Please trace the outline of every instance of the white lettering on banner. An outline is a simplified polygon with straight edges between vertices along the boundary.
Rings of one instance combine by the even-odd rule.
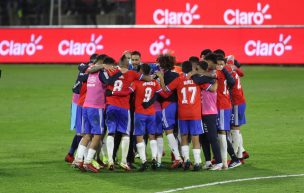
[[[28,43],[24,43],[16,42],[13,40],[2,40],[0,43],[0,55],[5,56],[22,56],[26,55],[31,56],[35,54],[37,50],[42,50],[43,48],[43,46],[38,43],[42,40],[42,36],[40,34],[36,39],[34,34],[31,34],[30,42]]]
[[[95,34],[91,34],[91,41],[89,42],[84,43],[82,42],[77,42],[73,40],[63,40],[59,43],[58,47],[58,51],[60,54],[61,55],[73,55],[77,56],[82,55],[91,55],[95,53],[96,53],[97,50],[101,50],[105,47],[103,45],[99,45],[99,43],[102,39],[103,37],[104,36],[100,35],[95,39]]]
[[[224,20],[226,24],[231,25],[250,25],[252,24],[261,25],[263,24],[265,20],[273,18],[271,14],[267,14],[267,12],[270,7],[269,3],[268,5],[267,3],[263,8],[261,3],[257,3],[257,11],[255,12],[243,12],[238,9],[235,10],[231,9],[226,10],[224,14]]]
[[[291,45],[287,45],[290,40],[291,40],[292,36],[290,35],[288,35],[284,40],[284,35],[282,34],[280,34],[279,38],[279,42],[275,43],[271,43],[263,42],[260,40],[249,40],[245,45],[244,50],[247,56],[273,56],[273,55],[277,56],[281,56],[288,50],[292,50],[292,46]]]
[[[153,22],[154,20],[155,24],[162,25],[170,25],[168,24],[175,25],[179,25],[181,24],[188,25],[192,24],[193,20],[197,20],[200,19],[200,15],[194,13],[197,11],[198,7],[198,5],[196,4],[191,7],[190,3],[186,3],[186,8],[185,12],[179,12],[171,11],[168,9],[158,9],[154,11],[153,16]]]
[[[158,39],[159,40],[157,40],[150,45],[150,54],[154,56],[155,56],[159,54],[164,54],[169,52],[169,47],[171,43],[170,39],[168,37],[167,39],[165,35],[160,35]]]

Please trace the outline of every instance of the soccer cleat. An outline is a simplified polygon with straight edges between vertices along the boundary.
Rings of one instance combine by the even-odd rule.
[[[193,171],[197,171],[201,170],[201,165],[197,163],[196,163],[193,168]]]
[[[131,169],[127,163],[122,163],[122,161],[119,165],[120,167],[126,171],[131,171]]]
[[[65,158],[65,162],[72,164],[74,160],[74,156],[70,154],[67,154]]]
[[[137,169],[137,167],[133,164],[130,162],[127,163],[130,168],[133,169]]]
[[[99,171],[99,169],[95,167],[94,166],[92,163],[85,163],[87,164],[83,164],[83,168],[87,171],[90,171],[94,173],[98,173]]]
[[[212,171],[222,170],[223,166],[223,164],[221,163],[217,164],[216,164],[212,166],[209,170]]]
[[[142,163],[139,169],[139,171],[143,172],[144,171],[148,168],[148,166],[147,161],[143,163]]]
[[[171,160],[172,162],[175,161],[175,157],[172,151],[171,152]]]
[[[204,170],[208,170],[212,168],[214,166],[211,164],[205,164],[203,167]]]
[[[152,161],[151,168],[154,170],[158,169],[157,168],[157,162],[154,158]]]
[[[216,160],[214,159],[212,159],[211,162],[213,165],[216,164]]]
[[[93,166],[99,170],[102,168],[101,166],[96,160],[92,160],[92,162],[91,162]]]
[[[249,157],[249,153],[246,151],[245,151],[241,154],[243,154],[243,159],[248,159]]]
[[[241,160],[236,160],[238,161],[233,161],[229,164],[228,168],[230,169],[235,168],[243,164],[239,161]]]
[[[115,170],[115,166],[114,163],[109,163],[108,168],[110,171],[114,171]]]
[[[106,165],[102,160],[98,159],[96,160],[97,162],[100,166],[100,168],[106,168],[107,167],[107,163]]]
[[[189,170],[191,166],[192,165],[190,160],[188,160],[190,159],[186,160],[186,163],[185,161],[183,167],[184,169],[185,170]]]
[[[239,158],[240,162],[243,164],[245,164],[245,162],[243,158]]]
[[[83,166],[83,161],[78,161],[74,160],[73,164],[72,162],[72,167],[77,168],[81,171],[84,172],[86,171]]]
[[[171,168],[172,169],[181,168],[182,167],[182,163],[181,160],[176,160],[172,163]]]
[[[164,169],[166,167],[160,163],[157,163],[157,168],[160,169]]]

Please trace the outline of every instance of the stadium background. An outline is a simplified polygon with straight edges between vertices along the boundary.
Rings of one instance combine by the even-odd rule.
[[[302,1],[258,0],[243,1],[239,0],[230,1],[168,0],[161,1],[157,0],[60,0],[2,0],[0,4],[0,68],[2,75],[0,82],[0,144],[0,192],[156,192],[189,186],[222,181],[255,177],[295,174],[303,174],[304,135],[303,130],[304,111],[302,107],[303,100],[304,18],[301,8]],[[114,173],[103,171],[97,175],[81,173],[70,168],[62,160],[68,149],[73,132],[69,131],[69,110],[71,98],[71,88],[77,73],[76,66],[59,64],[75,64],[87,61],[90,54],[94,51],[111,55],[117,60],[124,50],[138,50],[143,53],[143,62],[153,62],[157,54],[168,51],[172,52],[180,62],[193,55],[199,55],[200,51],[206,48],[216,49],[223,48],[228,55],[233,54],[243,64],[246,75],[242,80],[248,105],[248,124],[243,128],[244,144],[252,156],[246,164],[235,170],[216,173],[203,172],[198,173],[162,170],[158,172],[149,171],[143,174],[135,172],[128,174],[121,171]],[[301,192],[304,188],[303,177],[293,178],[272,179],[233,183],[183,191],[190,192]],[[163,158],[169,165],[169,155]]]

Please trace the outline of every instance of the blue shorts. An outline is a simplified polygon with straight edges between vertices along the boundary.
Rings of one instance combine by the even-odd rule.
[[[230,127],[231,113],[231,109],[222,109],[218,111],[217,125],[217,129],[221,131],[230,131]]]
[[[244,124],[246,124],[245,109],[246,111],[246,103],[239,105],[234,105],[232,110],[231,123],[232,126],[240,126]]]
[[[169,130],[174,129],[177,123],[177,116],[176,118],[177,112],[177,103],[173,102],[172,103],[168,105],[165,109],[162,110],[162,118],[163,126],[164,130]]]
[[[83,134],[85,131],[84,126],[83,111],[83,107],[78,105],[77,107],[76,116],[76,133],[79,134]]]
[[[155,118],[155,126],[156,130],[155,134],[160,135],[163,133],[163,129],[162,118],[162,111],[156,111]]]
[[[149,134],[154,135],[156,131],[155,122],[155,115],[146,115],[135,113],[134,116],[134,135],[137,136],[142,136],[146,134]]]
[[[203,130],[202,120],[178,120],[178,125],[180,134],[183,135],[199,135],[205,132]]]
[[[109,134],[115,134],[116,132],[120,132],[124,134],[130,135],[131,121],[130,115],[130,111],[128,109],[117,107],[112,105],[108,105],[106,111],[106,124],[108,131]]]
[[[71,117],[70,130],[72,130],[76,129],[76,123],[77,109],[77,104],[73,102],[71,104]]]
[[[85,129],[84,133],[87,134],[99,135],[104,134],[104,109],[92,108],[83,108],[83,112],[84,124]]]

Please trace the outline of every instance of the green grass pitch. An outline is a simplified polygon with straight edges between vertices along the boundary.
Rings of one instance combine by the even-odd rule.
[[[250,158],[245,165],[232,170],[213,172],[208,171],[194,172],[173,171],[165,169],[158,171],[136,172],[126,173],[122,171],[110,172],[105,170],[98,174],[88,173],[82,173],[68,166],[63,160],[67,152],[74,133],[69,130],[69,111],[71,99],[71,88],[74,82],[77,71],[76,66],[44,65],[1,65],[2,77],[0,81],[0,193],[21,192],[49,193],[116,192],[122,193],[129,192],[155,192],[195,185],[235,179],[290,174],[304,174],[304,165],[304,68],[294,67],[244,67],[245,75],[242,81],[247,101],[247,124],[242,129],[245,147],[250,153]],[[246,192],[304,192],[304,177],[289,177],[291,178],[271,179],[233,183],[187,190],[184,192],[223,192],[227,193]],[[163,161],[169,162],[169,152],[167,147],[167,154]]]

